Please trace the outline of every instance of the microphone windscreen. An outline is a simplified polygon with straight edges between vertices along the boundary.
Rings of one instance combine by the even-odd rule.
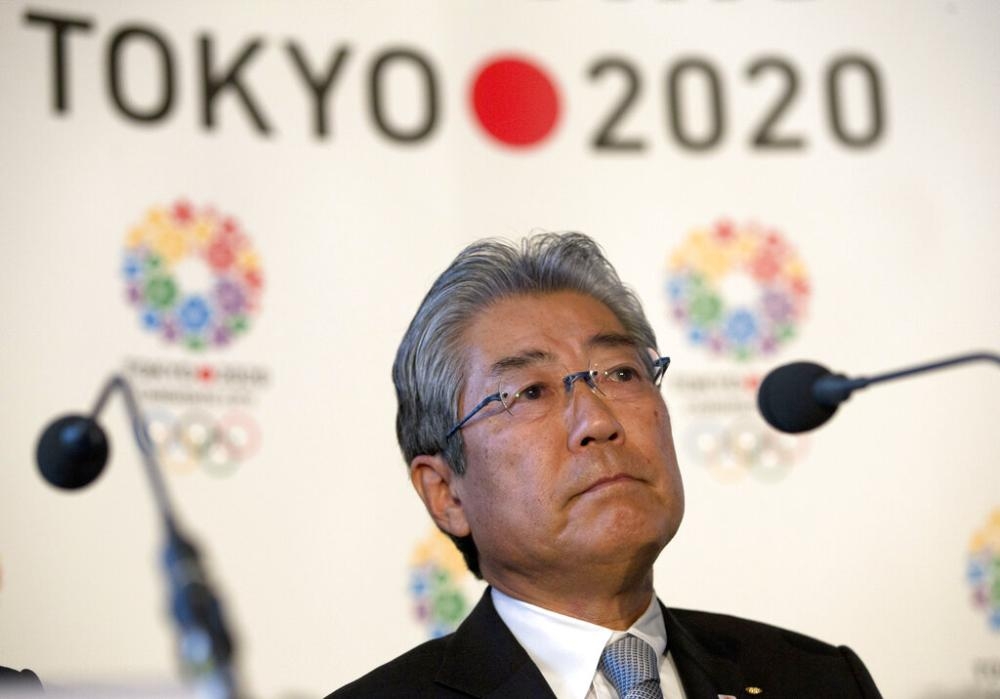
[[[80,415],[66,415],[55,420],[46,427],[39,440],[36,451],[37,464],[42,475],[50,484],[63,489],[75,489],[87,486],[101,474],[108,459],[109,447],[105,433],[94,419]]]
[[[832,374],[826,367],[810,362],[796,362],[773,369],[763,380],[758,391],[758,408],[765,420],[776,429],[788,433],[800,433],[814,429],[830,419],[836,411],[836,406],[831,407],[820,403],[814,395],[813,387],[820,378]]]

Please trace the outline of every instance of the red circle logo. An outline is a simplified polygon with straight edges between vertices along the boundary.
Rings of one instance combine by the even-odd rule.
[[[559,117],[559,98],[554,83],[542,69],[532,63],[514,57],[505,57],[491,60],[479,71],[474,80],[471,95],[473,108],[482,127],[493,137],[506,145],[518,147],[534,145],[549,135]]]

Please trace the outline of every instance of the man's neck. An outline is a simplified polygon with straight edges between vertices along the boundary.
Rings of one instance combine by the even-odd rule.
[[[651,567],[645,574],[635,579],[625,579],[599,585],[599,576],[594,576],[587,580],[574,580],[563,586],[552,585],[552,580],[547,580],[540,586],[531,581],[515,577],[486,575],[487,581],[506,595],[539,607],[610,629],[626,630],[646,611],[653,596],[653,577]]]

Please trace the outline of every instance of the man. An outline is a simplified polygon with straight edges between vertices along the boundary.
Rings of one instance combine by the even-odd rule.
[[[544,234],[527,239],[519,246],[487,239],[467,247],[434,283],[405,334],[392,371],[398,398],[397,433],[414,487],[437,526],[454,540],[472,571],[491,586],[455,634],[423,644],[331,695],[331,699],[353,697],[556,697],[560,699],[786,697],[821,699],[881,696],[855,653],[787,631],[732,617],[666,608],[654,597],[652,565],[680,525],[685,503],[667,409],[657,385],[670,360],[659,356],[653,332],[635,295],[624,285],[594,242],[581,234]]]

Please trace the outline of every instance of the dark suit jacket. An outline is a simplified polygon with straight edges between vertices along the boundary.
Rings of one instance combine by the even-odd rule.
[[[882,698],[862,662],[848,647],[835,647],[796,633],[763,624],[729,616],[663,607],[669,646],[688,699],[718,699],[719,695],[750,699],[878,699]],[[454,634],[424,643],[330,695],[326,699],[348,699],[356,697],[398,697],[454,699],[474,697],[496,699],[555,698],[544,678],[495,611],[489,590]]]
[[[43,686],[35,673],[28,669],[17,671],[7,667],[0,666],[0,696],[3,696],[5,690],[17,690],[20,692],[27,692],[31,690],[42,692]]]

